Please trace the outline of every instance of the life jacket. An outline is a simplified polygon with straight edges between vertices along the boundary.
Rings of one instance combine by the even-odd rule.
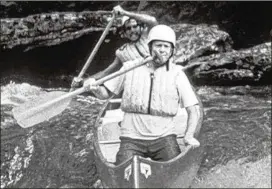
[[[122,63],[140,58],[143,58],[149,55],[149,49],[147,43],[147,37],[146,35],[142,35],[138,41],[134,42],[127,43],[122,46],[118,49],[116,51],[116,56],[120,59]]]
[[[149,70],[149,68],[145,65],[137,68],[127,73],[125,77],[124,86],[124,91],[121,105],[121,109],[125,112],[149,114],[159,116],[175,116],[177,113],[179,105],[179,99],[178,90],[176,86],[176,78],[178,74],[181,70],[181,66],[171,63],[169,71],[168,72],[165,65],[156,69],[153,74]]]

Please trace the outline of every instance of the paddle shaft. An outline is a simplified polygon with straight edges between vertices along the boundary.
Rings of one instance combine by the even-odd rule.
[[[87,69],[94,57],[103,41],[105,37],[108,33],[109,30],[112,25],[115,18],[115,14],[113,14],[113,16],[111,20],[106,27],[99,40],[95,47],[90,55],[81,71],[78,76],[78,78],[82,78],[82,77],[85,73]]]
[[[148,57],[139,64],[132,66],[123,70],[120,70],[115,72],[96,81],[94,85],[100,85],[107,81],[123,74],[131,70],[141,66],[145,64],[153,59],[152,57]]]
[[[55,104],[56,103],[66,99],[71,98],[75,96],[84,92],[85,92],[89,91],[89,87],[82,87],[78,89],[63,95],[59,97],[41,105],[33,108],[29,111],[36,111],[34,110],[40,111],[44,108],[48,107]],[[126,69],[117,71],[96,81],[93,85],[100,85],[109,80],[119,76],[131,70],[141,66],[152,60],[152,57],[148,57],[139,64],[132,66]]]

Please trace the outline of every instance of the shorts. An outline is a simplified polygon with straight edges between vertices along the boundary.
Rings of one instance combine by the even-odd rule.
[[[119,150],[116,156],[116,162],[115,164],[117,165],[134,156],[134,155],[138,155],[147,158],[151,158],[152,160],[159,161],[166,161],[171,159],[175,157],[181,153],[181,151],[179,145],[177,141],[177,136],[174,134],[173,134],[153,140],[148,140],[134,139],[127,137],[120,137],[121,142]]]

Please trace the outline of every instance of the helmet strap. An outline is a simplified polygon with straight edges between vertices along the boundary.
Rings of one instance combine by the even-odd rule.
[[[172,58],[174,53],[174,46],[172,49],[172,53],[167,62],[166,63],[166,70],[169,71],[169,66],[170,58]]]
[[[166,63],[166,70],[169,71],[169,58],[168,61]]]

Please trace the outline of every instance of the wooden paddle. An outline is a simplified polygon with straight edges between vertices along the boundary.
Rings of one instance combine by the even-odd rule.
[[[98,42],[91,53],[82,69],[77,78],[80,79],[82,78],[89,66],[94,57],[103,41],[105,38],[105,37],[108,33],[108,32],[110,29],[112,25],[115,18],[115,14],[113,12],[113,16],[112,18],[106,27],[100,38]],[[74,90],[76,82],[75,81],[74,79],[72,82],[70,91]]]
[[[60,92],[56,93],[56,92],[47,93],[35,100],[29,101],[17,107],[13,108],[12,112],[14,117],[17,121],[17,122],[21,127],[26,128],[30,127],[47,120],[61,113],[69,104],[72,98],[81,93],[89,91],[89,87],[82,87],[74,91],[66,93],[64,92]],[[140,63],[136,65],[133,65],[123,70],[120,70],[109,75],[96,81],[93,85],[100,85],[107,81],[123,74],[131,70],[143,65],[152,60],[152,57],[148,57]]]

